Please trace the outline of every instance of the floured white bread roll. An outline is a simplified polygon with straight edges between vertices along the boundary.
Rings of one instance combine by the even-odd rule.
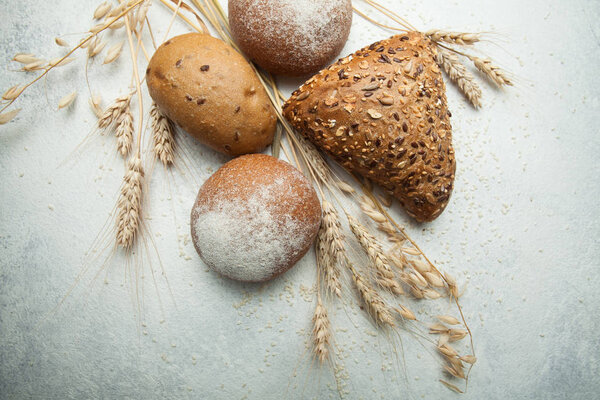
[[[269,280],[291,268],[310,248],[320,226],[321,210],[319,199],[314,189],[302,173],[287,163],[263,154],[253,154],[237,158],[227,163],[208,179],[200,189],[191,214],[191,232],[195,248],[205,263],[216,272],[235,280],[250,282],[260,282]]]

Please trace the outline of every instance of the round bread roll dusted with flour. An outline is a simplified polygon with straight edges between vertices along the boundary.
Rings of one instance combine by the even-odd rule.
[[[352,7],[351,0],[229,0],[228,5],[229,20],[233,37],[245,54],[262,67],[271,73],[293,76],[300,76],[317,72],[340,53],[349,35],[352,19]]]
[[[308,251],[319,229],[321,218],[320,202],[314,188],[302,173],[287,163],[270,156],[261,154],[252,154],[237,158],[225,164],[206,181],[200,189],[191,214],[191,232],[195,248],[205,263],[216,272],[235,280],[249,282],[260,282],[269,280],[288,270]]]
[[[146,73],[146,79],[150,95],[161,110],[170,118],[196,139],[218,151],[231,156],[259,152],[271,144],[276,127],[277,118],[266,92],[250,65],[242,55],[221,40],[205,34],[191,33],[171,38],[160,46],[150,60]]]

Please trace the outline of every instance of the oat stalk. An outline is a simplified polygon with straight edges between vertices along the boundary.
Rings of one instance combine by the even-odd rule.
[[[136,7],[145,0],[136,0],[116,16],[105,24],[97,33],[93,33],[83,40],[60,59],[57,63],[57,65],[51,66],[44,68],[44,72],[28,83],[21,87],[16,96],[0,109],[0,113],[4,111],[8,107],[27,89],[45,76],[45,75],[70,56],[77,50],[84,47],[101,32],[113,25],[118,20],[125,15],[131,10]]]

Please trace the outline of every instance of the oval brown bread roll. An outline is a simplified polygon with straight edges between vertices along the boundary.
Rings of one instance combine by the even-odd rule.
[[[348,37],[352,21],[352,7],[351,0],[228,0],[228,12],[232,35],[244,53],[260,66],[272,73],[293,76],[300,76],[314,73],[325,66],[340,53]]]
[[[146,79],[150,95],[161,110],[170,118],[196,139],[218,151],[233,156],[249,153],[260,152],[272,142],[277,120],[268,96],[252,68],[242,55],[220,40],[205,34],[191,33],[173,37],[164,43],[157,49],[150,62],[146,72]]]
[[[453,188],[455,173],[455,159],[444,82],[439,68],[435,62],[436,50],[431,41],[418,32],[411,32],[372,44],[341,60],[311,78],[286,101],[283,114],[297,130],[348,170],[364,176],[379,184],[388,192],[396,197],[409,214],[419,221],[431,221],[440,215],[448,203]]]
[[[227,163],[211,176],[200,189],[191,214],[191,232],[195,248],[206,264],[215,271],[234,280],[250,282],[259,282],[269,280],[291,268],[309,249],[319,229],[321,218],[320,202],[314,189],[302,173],[287,163],[270,156],[261,154],[253,154],[237,158]]]

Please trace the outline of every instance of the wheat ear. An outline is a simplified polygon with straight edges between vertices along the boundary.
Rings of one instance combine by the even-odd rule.
[[[323,269],[326,286],[329,292],[341,298],[341,286],[339,265],[345,260],[346,254],[344,243],[344,236],[342,232],[338,214],[334,206],[324,198],[322,202],[323,216],[322,222],[317,241],[317,257],[319,264]]]
[[[317,297],[317,303],[313,317],[313,329],[312,333],[313,337],[314,351],[318,360],[322,363],[329,358],[329,348],[331,336],[330,323],[327,311],[323,304],[319,294]]]
[[[310,165],[316,172],[318,176],[324,183],[329,183],[331,176],[331,172],[329,167],[323,157],[319,152],[314,145],[299,135],[295,135],[296,142],[298,143],[301,150]]]
[[[503,85],[512,86],[513,84],[504,71],[497,66],[493,64],[492,59],[484,59],[473,56],[469,57],[474,64],[476,68],[480,71],[492,82],[498,87],[502,87]]]
[[[436,42],[443,42],[451,44],[464,45],[471,45],[475,43],[480,41],[480,35],[476,33],[470,33],[454,32],[441,30],[437,30],[433,29],[425,33],[425,36]]]
[[[150,112],[154,146],[153,151],[157,159],[166,167],[174,163],[175,155],[175,145],[174,128],[173,124],[163,112],[159,109],[157,105],[153,103]]]
[[[111,128],[116,123],[123,113],[129,106],[132,94],[128,94],[119,97],[103,112],[98,121],[98,128],[101,130],[105,130]]]
[[[374,319],[377,324],[382,326],[384,325],[395,326],[392,314],[389,308],[383,301],[379,295],[369,284],[356,270],[349,262],[348,267],[352,275],[352,278],[361,298],[366,305],[369,315]]]
[[[481,99],[482,93],[480,88],[475,81],[473,76],[460,62],[456,55],[443,49],[439,48],[438,53],[436,57],[436,61],[440,67],[444,70],[452,81],[455,82],[461,91],[467,98],[471,102],[474,107],[481,107]]]
[[[142,188],[144,176],[144,172],[141,159],[139,154],[135,154],[130,159],[128,163],[128,167],[121,190],[117,206],[118,213],[117,218],[117,245],[127,250],[131,249],[139,227],[142,201]]]
[[[116,125],[115,135],[117,139],[117,148],[120,153],[125,158],[129,153],[131,149],[133,141],[133,115],[130,109],[129,103],[127,105],[120,116],[117,120]]]
[[[348,214],[347,215],[348,222],[351,230],[365,252],[368,256],[372,267],[376,269],[377,277],[376,282],[382,287],[389,289],[396,294],[402,294],[404,293],[399,284],[395,279],[395,276],[392,270],[390,261],[384,253],[377,239],[368,232],[364,226],[360,224],[356,218]]]

